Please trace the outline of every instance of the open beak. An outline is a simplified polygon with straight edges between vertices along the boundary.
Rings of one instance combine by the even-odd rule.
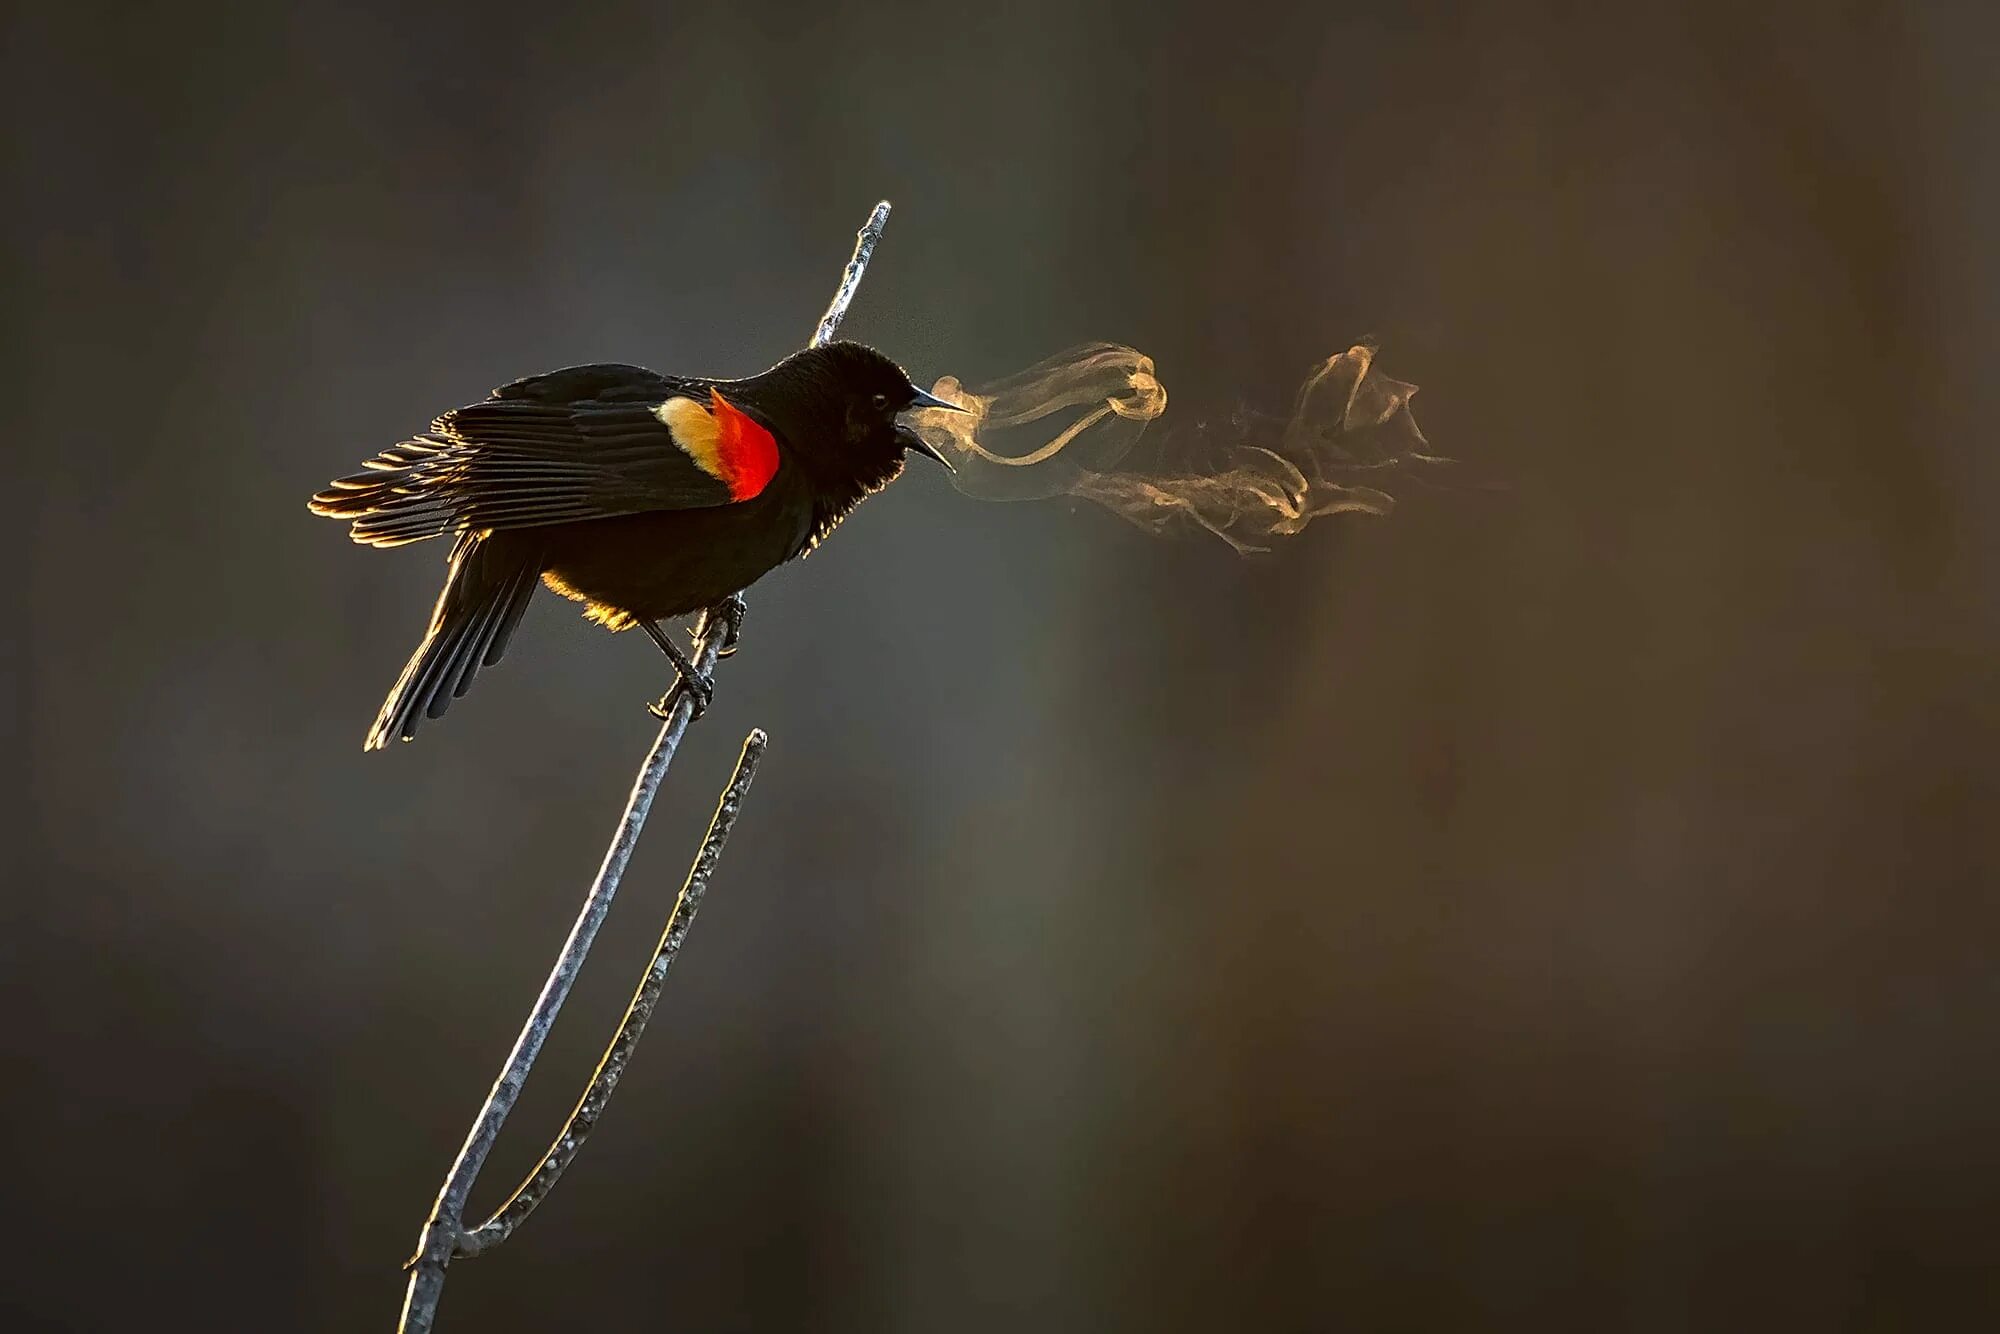
[[[956,473],[955,465],[907,424],[898,423],[895,433],[906,449],[920,453],[934,460],[951,472]],[[950,411],[963,412],[968,410],[918,388],[913,388],[910,401],[904,410],[940,409]]]

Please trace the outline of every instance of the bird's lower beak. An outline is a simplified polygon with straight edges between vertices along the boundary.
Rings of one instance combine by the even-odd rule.
[[[898,423],[895,429],[896,437],[906,450],[920,453],[934,460],[945,467],[950,472],[955,473],[956,469],[949,459],[935,448],[912,428],[906,424]]]

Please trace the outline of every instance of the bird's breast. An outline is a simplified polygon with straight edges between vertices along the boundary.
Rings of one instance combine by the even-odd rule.
[[[545,581],[558,593],[590,604],[588,615],[617,630],[640,621],[678,617],[706,608],[745,588],[803,549],[814,523],[810,499],[776,483],[754,500],[707,508],[648,512],[552,526],[543,530]]]

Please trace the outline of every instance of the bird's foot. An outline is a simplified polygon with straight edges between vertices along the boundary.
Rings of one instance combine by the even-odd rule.
[[[713,700],[714,684],[710,676],[698,671],[694,663],[662,634],[655,640],[674,666],[678,680],[659,700],[647,705],[649,713],[663,720],[670,717],[683,689],[692,693],[693,705],[690,721],[699,719]]]
[[[681,677],[659,700],[647,703],[646,709],[653,716],[662,721],[670,719],[684,689],[691,690],[694,702],[689,721],[693,722],[701,717],[713,699],[713,682],[703,677]]]
[[[695,636],[697,640],[707,633],[716,618],[720,617],[726,624],[725,636],[718,656],[725,657],[732,655],[740,641],[743,622],[747,612],[747,604],[740,593],[731,595],[719,603],[703,612],[695,629]]]

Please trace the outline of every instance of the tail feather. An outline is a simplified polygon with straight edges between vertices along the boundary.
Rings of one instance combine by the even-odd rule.
[[[392,739],[411,740],[425,718],[438,719],[453,699],[464,695],[477,671],[498,662],[536,587],[541,567],[540,552],[521,543],[464,533],[453,548],[447,582],[434,609],[424,637],[393,686],[366,738],[364,749],[381,749]]]
[[[450,698],[463,697],[480,668],[494,665],[501,657],[507,638],[517,624],[539,578],[538,562],[521,562],[504,580],[502,585],[479,613],[458,656],[463,662],[454,674],[449,671],[427,713],[433,719],[444,712],[443,685],[450,683]]]
[[[541,562],[538,558],[522,564],[518,578],[518,586],[510,593],[509,612],[497,622],[481,662],[481,666],[492,666],[501,660],[522,617],[522,613],[540,581],[541,575]]]
[[[504,591],[478,612],[469,630],[461,652],[439,686],[437,697],[427,711],[428,716],[436,717],[443,712],[447,688],[451,699],[462,697],[469,688],[472,678],[483,665],[484,653],[496,623],[505,612],[507,603]]]

